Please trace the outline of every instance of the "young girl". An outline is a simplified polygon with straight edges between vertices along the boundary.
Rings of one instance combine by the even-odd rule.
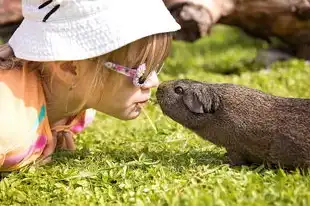
[[[5,171],[11,171],[36,161],[48,161],[56,147],[72,150],[76,149],[72,136],[81,131],[93,120],[96,110],[120,119],[127,120],[134,119],[140,114],[141,108],[150,99],[150,89],[159,85],[157,74],[169,52],[171,41],[171,32],[180,29],[161,0],[91,0],[70,0],[66,1],[54,0],[23,0],[22,5],[24,20],[7,44],[0,48],[0,170]]]

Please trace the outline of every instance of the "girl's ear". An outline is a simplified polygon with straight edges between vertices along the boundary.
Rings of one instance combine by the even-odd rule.
[[[79,73],[77,65],[72,61],[65,61],[63,62],[51,62],[51,66],[55,74],[61,80],[67,84],[73,84],[76,79]]]

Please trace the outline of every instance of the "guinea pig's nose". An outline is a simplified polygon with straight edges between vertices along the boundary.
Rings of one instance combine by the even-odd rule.
[[[169,86],[169,82],[163,82],[159,84],[157,91],[158,91],[161,90],[159,91],[166,90]]]
[[[163,99],[166,94],[167,96],[170,87],[169,84],[170,86],[169,82],[163,82],[157,87],[156,96],[157,100]]]
[[[158,99],[162,98],[162,97],[164,93],[164,88],[165,86],[161,84],[160,84],[157,89],[156,94],[156,98]]]

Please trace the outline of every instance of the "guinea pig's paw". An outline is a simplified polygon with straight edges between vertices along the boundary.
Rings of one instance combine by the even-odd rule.
[[[228,152],[227,155],[229,159],[229,165],[232,167],[237,166],[248,165],[248,163],[244,157],[242,157],[244,156],[236,152]]]

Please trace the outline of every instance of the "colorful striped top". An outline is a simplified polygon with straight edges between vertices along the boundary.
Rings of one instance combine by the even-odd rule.
[[[19,69],[0,70],[0,171],[10,171],[18,169],[39,159],[48,141],[51,141],[53,137],[46,113],[46,105],[44,93],[40,77],[38,76],[38,72],[34,70],[29,71],[25,68],[17,68]],[[91,123],[95,116],[95,110],[88,109],[71,118],[68,124],[61,126],[57,126],[57,131],[65,130],[69,130],[75,134],[81,132],[85,127]]]

